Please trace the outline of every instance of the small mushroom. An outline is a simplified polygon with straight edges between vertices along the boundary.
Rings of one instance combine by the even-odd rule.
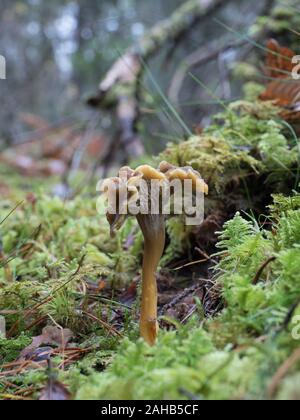
[[[145,341],[151,346],[155,344],[158,330],[157,313],[157,291],[156,272],[165,247],[165,224],[166,216],[163,210],[161,190],[165,187],[170,187],[173,180],[178,180],[183,181],[188,180],[192,180],[192,187],[194,192],[208,193],[208,187],[201,177],[199,173],[194,170],[190,167],[179,168],[169,164],[166,162],[162,162],[157,170],[148,165],[139,166],[135,171],[128,167],[121,168],[119,177],[106,180],[103,185],[103,190],[110,204],[107,211],[107,218],[110,225],[112,236],[119,230],[128,216],[135,215],[144,237],[144,252],[142,272],[142,292],[141,299],[140,332]],[[156,211],[152,211],[152,201],[153,181],[157,181],[157,186],[163,188],[159,190],[158,203],[156,201]],[[137,212],[131,209],[133,204],[139,204],[139,211]],[[145,196],[143,193],[143,185],[147,187],[148,194]]]

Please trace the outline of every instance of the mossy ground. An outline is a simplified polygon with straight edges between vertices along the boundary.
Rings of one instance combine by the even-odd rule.
[[[111,240],[105,217],[96,212],[96,194],[87,190],[74,199],[66,201],[51,196],[49,181],[23,179],[14,174],[8,175],[8,168],[0,168],[7,175],[1,186],[0,221],[1,248],[0,277],[0,316],[5,317],[7,338],[0,339],[0,398],[38,398],[47,381],[47,369],[44,361],[24,364],[24,360],[12,364],[47,324],[71,329],[75,337],[64,352],[56,351],[52,358],[52,369],[76,399],[125,399],[196,398],[200,399],[299,398],[299,342],[292,333],[294,316],[300,315],[299,247],[300,239],[299,156],[298,139],[293,129],[278,119],[276,109],[270,104],[239,102],[229,106],[204,133],[178,145],[171,145],[160,157],[180,166],[191,165],[202,173],[210,188],[206,209],[206,220],[211,220],[198,229],[187,229],[179,218],[168,221],[168,244],[159,275],[161,327],[157,345],[150,349],[138,336],[138,317],[139,273],[142,254],[142,240],[134,221],[128,221],[117,239]],[[183,268],[182,277],[173,268],[195,260],[196,248],[209,255],[205,261]],[[295,358],[279,376],[275,373],[294,354]],[[183,294],[183,288],[191,285],[195,287]]]

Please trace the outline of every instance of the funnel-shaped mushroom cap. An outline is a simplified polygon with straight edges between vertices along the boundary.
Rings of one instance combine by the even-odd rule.
[[[137,168],[136,171],[137,174],[142,174],[144,180],[166,180],[166,177],[163,172],[160,171],[160,169],[156,169],[148,165],[142,165]]]
[[[159,170],[164,173],[166,177],[170,182],[176,179],[183,181],[188,180],[192,180],[193,184],[193,188],[195,192],[200,192],[208,195],[208,185],[204,181],[199,172],[198,172],[191,167],[176,167],[164,161],[159,164]]]

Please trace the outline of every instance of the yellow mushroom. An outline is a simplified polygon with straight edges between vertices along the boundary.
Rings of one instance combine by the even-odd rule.
[[[141,180],[145,181],[151,193],[152,181],[157,181],[162,185],[166,186],[174,180],[192,180],[193,190],[208,194],[208,187],[203,180],[198,172],[194,171],[191,167],[185,168],[178,168],[166,162],[162,162],[157,169],[147,165],[140,166],[136,170],[126,167],[120,169],[120,178],[112,178],[104,183],[104,191],[108,200],[110,200],[113,194],[122,192],[121,198],[115,200],[120,211],[121,208],[123,214],[119,211],[112,212],[110,207],[107,212],[107,218],[111,228],[112,235],[121,227],[127,216],[132,215],[130,207],[130,203],[135,203],[143,200],[140,185]],[[165,247],[165,221],[166,217],[162,210],[162,207],[159,206],[158,214],[151,214],[151,211],[144,214],[140,212],[135,215],[144,237],[144,252],[142,272],[142,286],[140,320],[140,334],[149,345],[154,345],[156,340],[158,330],[157,313],[157,291],[156,272]],[[151,209],[151,203],[150,194],[147,198],[148,202],[148,209]]]

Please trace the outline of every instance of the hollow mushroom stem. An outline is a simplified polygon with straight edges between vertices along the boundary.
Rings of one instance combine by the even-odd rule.
[[[163,253],[165,245],[165,217],[162,215],[139,215],[137,219],[144,236],[144,252],[142,274],[142,289],[141,304],[140,327],[140,332],[145,341],[151,346],[155,344],[158,329],[157,314],[157,287],[156,274],[159,262]]]

